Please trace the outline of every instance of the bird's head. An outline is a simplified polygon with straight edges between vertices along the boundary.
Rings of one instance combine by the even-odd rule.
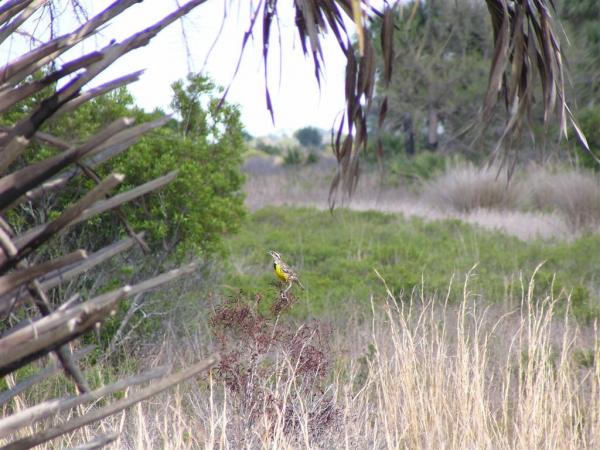
[[[271,250],[267,253],[270,255],[271,255],[274,261],[280,261],[281,259],[281,257],[279,253],[272,250]]]

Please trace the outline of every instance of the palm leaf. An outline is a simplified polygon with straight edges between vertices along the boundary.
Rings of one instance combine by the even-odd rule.
[[[503,131],[493,154],[505,161],[517,153],[513,147],[524,127],[533,122],[532,108],[536,86],[541,85],[544,122],[547,126],[554,119],[559,125],[560,136],[566,137],[569,122],[583,147],[590,150],[568,106],[564,83],[565,77],[565,60],[551,12],[555,10],[552,0],[486,0],[491,19],[494,47],[487,87],[481,109],[479,135],[489,126],[499,103],[503,102],[508,113]],[[327,33],[333,34],[346,58],[346,74],[344,87],[346,107],[336,138],[332,140],[333,151],[338,161],[338,173],[331,188],[330,205],[339,186],[349,195],[354,191],[359,173],[359,156],[366,148],[368,133],[366,118],[371,106],[376,76],[373,37],[368,30],[370,22],[375,17],[381,20],[380,39],[383,57],[382,79],[385,86],[389,83],[393,69],[394,54],[392,36],[398,1],[391,5],[386,1],[382,11],[372,8],[368,0],[295,0],[296,24],[303,53],[312,57],[316,77],[319,82],[323,60],[320,41]],[[267,0],[262,4],[263,27],[263,55],[265,59],[265,80],[272,21],[277,19],[278,0]],[[379,123],[383,123],[388,108],[385,97],[380,104]],[[346,29],[345,23],[353,23],[357,38],[357,46],[352,45],[351,30]],[[272,114],[272,105],[267,81],[266,92],[267,107]],[[342,128],[348,136],[342,140]],[[415,7],[407,20],[414,16]]]

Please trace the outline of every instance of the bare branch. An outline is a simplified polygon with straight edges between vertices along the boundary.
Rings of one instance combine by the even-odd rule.
[[[18,238],[15,242],[19,249],[18,254],[6,262],[1,270],[4,270],[16,261],[22,259],[33,250],[49,239],[57,233],[71,224],[76,223],[86,209],[123,181],[125,175],[119,174],[111,174],[103,181],[73,205],[63,212],[57,219]]]
[[[83,145],[21,169],[14,172],[0,179],[0,211],[4,210],[10,204],[26,192],[42,183],[69,165],[78,160],[90,152],[120,131],[134,123],[132,119],[123,118],[117,120],[101,131],[92,137]],[[8,167],[1,164],[10,162],[3,159],[3,154],[0,146],[0,163],[0,167]]]
[[[139,0],[117,0],[110,6],[71,33],[56,38],[26,54],[20,57],[0,70],[0,80],[3,84],[1,88],[4,89],[11,87],[21,81],[26,77],[56,58],[61,54],[86,38],[96,31],[101,26],[118,15],[131,6],[139,2]]]
[[[66,310],[60,310],[40,319],[29,325],[15,331],[0,339],[0,351],[4,357],[0,362],[0,376],[4,376],[29,362],[50,352],[81,335],[98,323],[106,319],[116,307],[119,302],[128,295],[131,289],[128,285],[118,289],[99,296]]]
[[[6,293],[16,289],[22,285],[30,282],[36,278],[49,272],[64,267],[87,257],[86,251],[79,250],[74,252],[46,262],[15,271],[1,277],[0,278],[0,295],[6,294]]]
[[[90,100],[113,90],[131,83],[137,81],[144,72],[144,70],[140,70],[118,78],[88,90],[66,103],[61,108],[60,107],[52,118],[52,120],[61,115],[68,113],[74,110],[84,103]]]
[[[77,429],[123,410],[139,402],[156,395],[168,389],[173,386],[198,375],[208,370],[216,365],[219,361],[220,357],[216,354],[160,381],[155,383],[128,397],[120,400],[111,405],[97,409],[69,421],[65,423],[37,434],[11,443],[4,447],[4,450],[21,450],[30,448]]]
[[[0,44],[3,42],[19,27],[38,9],[49,1],[47,0],[35,0],[26,3],[30,3],[17,17],[10,22],[5,24],[0,30]]]
[[[66,374],[74,381],[79,392],[89,392],[90,388],[85,377],[75,362],[68,343],[57,348],[55,353],[63,368]],[[49,315],[52,311],[50,302],[47,297],[38,280],[34,279],[29,288],[30,294],[37,300],[36,305],[43,316]]]
[[[82,222],[94,216],[102,213],[162,187],[172,181],[176,176],[178,172],[174,171],[166,175],[158,178],[128,191],[116,195],[106,200],[101,200],[84,210],[78,208],[77,215],[70,214],[71,221],[67,222],[63,221],[66,225],[63,224],[61,228]],[[35,241],[49,224],[36,227],[25,234],[16,238],[14,242],[21,249],[28,245],[29,241]]]
[[[152,369],[142,374],[133,376],[102,387],[85,394],[44,401],[36,405],[23,410],[6,418],[0,419],[0,438],[8,435],[26,426],[29,426],[36,422],[56,415],[63,411],[67,410],[82,404],[95,401],[114,393],[136,385],[142,384],[156,378],[162,377],[171,371],[171,367],[167,366],[160,366]]]
[[[0,23],[4,23],[9,21],[11,17],[13,17],[28,6],[33,0],[5,0],[4,4],[0,5]]]
[[[98,251],[91,254],[84,260],[76,263],[48,273],[38,278],[41,286],[44,290],[48,290],[58,286],[62,283],[67,282],[79,275],[124,251],[130,248],[135,242],[134,238],[129,237],[105,247]],[[19,293],[16,297],[0,298],[0,314],[4,314],[10,309],[26,301],[31,300],[31,296],[26,293]],[[144,236],[142,232],[137,236],[141,239]]]
[[[54,364],[19,382],[12,388],[0,393],[0,405],[3,405],[17,395],[28,389],[35,384],[43,380],[47,379],[61,371],[61,366],[58,364]],[[90,353],[95,347],[91,345],[74,352],[72,357],[74,361],[77,361]]]
[[[128,295],[132,296],[151,290],[182,276],[193,272],[197,267],[197,263],[191,263],[177,269],[174,269],[138,284],[132,286]]]
[[[114,432],[110,432],[110,433],[97,437],[88,443],[77,446],[68,450],[94,450],[102,448],[116,440],[118,437],[118,433]]]

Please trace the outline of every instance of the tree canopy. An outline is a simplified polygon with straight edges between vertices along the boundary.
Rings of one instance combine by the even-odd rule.
[[[123,192],[175,170],[178,176],[162,190],[159,195],[141,197],[134,207],[125,207],[126,217],[134,229],[146,230],[146,239],[155,251],[176,252],[179,256],[206,255],[220,249],[221,237],[236,230],[243,215],[241,156],[244,150],[243,128],[238,108],[225,102],[220,104],[220,92],[207,77],[191,73],[186,80],[179,80],[172,85],[173,97],[171,104],[174,114],[171,119],[161,110],[148,113],[137,107],[133,98],[126,88],[121,88],[85,103],[71,114],[63,116],[43,127],[44,131],[60,138],[83,141],[122,116],[134,117],[140,123],[166,119],[166,124],[141,138],[127,153],[114,158],[97,169],[98,176],[102,178],[112,172],[127,174],[119,189]],[[80,236],[72,236],[73,242],[94,242],[98,245],[109,243],[124,232],[116,217],[108,215],[101,217],[86,230],[75,230]],[[41,201],[47,208],[65,206],[89,186],[90,180],[80,178],[59,196],[52,194]],[[52,153],[52,148],[37,144],[26,154],[22,164],[37,160]],[[28,108],[23,108],[12,120],[27,114]]]
[[[318,128],[309,126],[298,129],[294,133],[294,137],[299,141],[302,146],[308,147],[319,148],[322,144],[322,133]]]

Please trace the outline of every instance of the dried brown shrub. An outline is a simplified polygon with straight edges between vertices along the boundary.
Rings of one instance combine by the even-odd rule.
[[[332,352],[328,342],[332,331],[328,325],[315,321],[296,326],[284,317],[296,300],[292,293],[280,294],[267,306],[261,306],[262,297],[258,295],[251,301],[240,296],[228,300],[215,308],[209,322],[212,331],[220,347],[221,361],[214,371],[217,381],[222,382],[233,401],[245,427],[265,418],[272,424],[283,421],[284,433],[294,434],[301,428],[300,417],[308,417],[308,427],[311,434],[316,434],[333,425],[338,415],[337,408],[329,395],[325,395],[323,387],[332,367]],[[277,387],[287,383],[293,383],[297,396],[305,400],[304,406],[277,395]]]

